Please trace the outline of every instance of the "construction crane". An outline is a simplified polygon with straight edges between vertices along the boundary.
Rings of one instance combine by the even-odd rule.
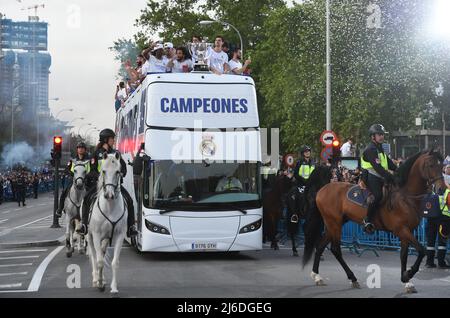
[[[35,4],[37,5],[30,6],[26,8],[22,8],[21,10],[23,11],[24,10],[33,10],[33,8],[35,13],[34,15],[35,19],[39,20],[38,19],[37,12],[39,8],[45,8],[45,4]]]

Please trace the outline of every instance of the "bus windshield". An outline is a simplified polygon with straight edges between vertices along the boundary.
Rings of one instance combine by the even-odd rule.
[[[157,161],[150,164],[145,170],[145,184],[144,203],[147,208],[156,209],[176,209],[192,211],[205,209],[209,210],[213,209],[228,210],[232,207],[243,209],[261,208],[260,183],[259,164],[255,163],[182,163],[178,164],[172,161]]]

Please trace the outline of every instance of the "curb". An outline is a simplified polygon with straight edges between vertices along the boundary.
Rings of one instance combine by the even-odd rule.
[[[31,242],[11,243],[1,243],[0,245],[0,249],[4,248],[9,249],[7,248],[12,248],[33,247],[44,247],[57,246],[61,245],[63,240],[64,240],[64,236],[56,240],[42,241]]]

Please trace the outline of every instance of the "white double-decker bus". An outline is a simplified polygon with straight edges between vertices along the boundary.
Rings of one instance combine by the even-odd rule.
[[[117,145],[127,163],[134,164],[133,168],[129,166],[124,185],[135,200],[136,217],[139,234],[135,243],[138,250],[145,252],[178,252],[231,251],[262,250],[262,209],[260,172],[261,164],[261,141],[255,84],[250,77],[227,75],[220,76],[207,73],[168,74],[149,74],[142,84],[127,101],[125,107],[118,112],[116,121]],[[144,158],[143,165],[137,164],[135,157],[140,151]]]

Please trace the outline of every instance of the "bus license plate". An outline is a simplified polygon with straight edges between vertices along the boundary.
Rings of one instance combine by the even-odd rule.
[[[192,246],[192,250],[216,250],[217,248],[217,243],[193,243]]]

